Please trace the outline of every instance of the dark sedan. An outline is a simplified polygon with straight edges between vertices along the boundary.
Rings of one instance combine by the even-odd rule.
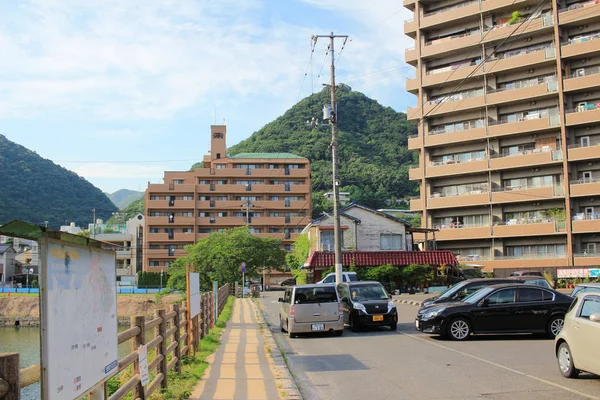
[[[362,281],[358,282],[350,282],[339,285],[339,294],[343,311],[344,322],[351,327],[352,331],[356,332],[368,326],[389,326],[394,332],[397,328],[398,315],[395,305],[391,300],[391,296],[387,292],[381,283],[374,281]]]
[[[518,284],[500,284],[486,287],[467,298],[462,302],[441,304],[419,309],[416,320],[416,326],[419,331],[447,336],[454,340],[466,340],[470,334],[491,333],[499,334],[510,333],[544,333],[553,338],[560,332],[564,323],[564,317],[574,298],[539,286]]]

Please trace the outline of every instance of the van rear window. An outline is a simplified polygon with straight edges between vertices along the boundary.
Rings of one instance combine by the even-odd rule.
[[[310,288],[296,288],[294,304],[327,303],[328,302],[338,302],[337,293],[335,287],[331,286],[326,287]]]

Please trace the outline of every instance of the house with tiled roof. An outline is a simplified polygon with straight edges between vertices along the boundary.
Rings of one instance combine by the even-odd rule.
[[[6,243],[8,244],[0,244],[0,283],[4,284],[5,283],[9,282],[16,272],[16,265],[15,258],[17,253],[12,244]]]

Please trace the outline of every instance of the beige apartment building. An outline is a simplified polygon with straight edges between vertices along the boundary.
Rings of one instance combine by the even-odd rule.
[[[164,173],[164,184],[149,184],[145,194],[146,220],[144,267],[146,271],[167,271],[170,262],[185,254],[184,247],[215,232],[229,228],[248,225],[254,235],[280,239],[285,250],[289,251],[294,240],[302,231],[311,218],[311,189],[309,160],[289,153],[243,153],[229,157],[226,146],[226,126],[214,124],[211,128],[211,146],[210,155],[204,156],[204,166],[193,171],[168,171]]]
[[[420,196],[411,200],[410,211],[422,211],[424,228],[438,228],[436,248],[451,250],[463,261],[475,260],[489,270],[498,269],[555,268],[596,266],[600,264],[600,5],[598,1],[482,0],[404,0],[403,5],[414,13],[414,19],[405,22],[405,33],[415,40],[415,48],[406,49],[405,61],[416,68],[415,78],[406,79],[406,89],[417,97],[416,107],[407,109],[408,119],[418,124],[418,135],[409,139],[409,149],[419,153],[419,164],[409,171],[409,178],[420,183]]]

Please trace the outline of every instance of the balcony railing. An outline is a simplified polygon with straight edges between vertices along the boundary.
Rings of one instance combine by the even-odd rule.
[[[453,35],[448,37],[441,38],[428,41],[425,42],[425,46],[429,46],[441,43],[443,43],[447,42],[461,38],[480,34],[480,30],[479,29],[475,29],[475,30],[470,31],[460,34]]]
[[[559,13],[575,10],[584,11],[581,9],[585,8],[600,4],[597,0],[590,0],[590,1],[578,3],[573,4],[566,8],[562,9],[559,10]]]
[[[595,212],[593,213],[576,213],[572,218],[573,221],[588,220],[600,220],[600,212]]]
[[[426,75],[434,75],[452,71],[457,70],[461,68],[475,66],[481,64],[481,59],[477,59],[479,60],[467,61],[463,62],[444,67],[442,68],[434,69],[426,71]]]
[[[493,159],[511,157],[516,156],[520,156],[543,153],[552,152],[552,161],[560,161],[563,159],[561,150],[553,150],[549,148],[544,148],[519,151],[514,153],[501,153],[493,154],[489,157]]]
[[[566,229],[566,221],[560,221],[549,218],[514,218],[516,219],[511,219],[503,221],[494,222],[494,226],[511,226],[520,225],[539,224],[543,224],[554,223],[556,232]]]
[[[539,254],[527,254],[515,256],[494,256],[494,260],[514,260],[535,259],[556,259],[565,258],[568,256],[563,253],[547,253]]]
[[[600,257],[600,252],[592,252],[582,251],[584,252],[573,253],[574,257]]]
[[[429,135],[433,135],[450,133],[458,131],[462,131],[471,129],[484,128],[485,126],[485,119],[479,119],[481,120],[470,121],[459,123],[454,124],[453,127],[449,127],[445,126],[433,129],[428,132]]]
[[[591,177],[593,178],[580,178],[575,180],[571,180],[570,183],[571,184],[589,184],[596,183],[600,182],[600,178],[595,178]]]
[[[466,160],[452,159],[454,160],[446,160],[432,161],[428,164],[431,166],[439,166],[466,163],[478,161],[483,161],[487,159],[484,157],[480,157],[478,158],[473,158]]]
[[[554,45],[549,45],[545,47],[535,47],[516,50],[507,51],[503,53],[498,54],[494,57],[489,60],[488,62],[504,59],[508,59],[520,56],[522,56],[534,53],[541,51],[546,51],[546,59],[555,57],[556,53]]]
[[[500,88],[488,88],[487,92],[488,94],[495,93],[504,92],[532,87],[538,86],[546,84],[549,92],[556,91],[558,90],[557,81],[555,76],[543,82],[534,81],[528,80],[530,81],[521,81],[515,82],[512,86],[508,87]]]
[[[460,193],[448,193],[436,192],[432,192],[430,198],[452,197],[472,195],[485,193],[489,190],[487,185],[482,185],[480,186],[474,186],[469,189],[471,190],[466,190]]]
[[[526,22],[525,28],[533,21],[537,20],[542,19],[542,24],[544,27],[553,25],[553,21],[552,14],[549,12],[539,16],[535,18],[525,18]],[[514,26],[517,28],[522,25],[523,20],[519,20],[509,23],[509,22],[502,24],[497,24],[493,26],[485,28],[484,31],[486,33],[498,29],[510,26]]]
[[[468,98],[483,96],[484,94],[484,89],[477,89],[454,94],[453,95],[445,96],[426,102],[427,105],[435,105],[444,102],[453,101],[457,101],[462,100]]]
[[[555,186],[552,184],[548,184],[546,185],[526,185],[508,186],[504,186],[493,188],[492,189],[493,192],[499,192],[518,191],[534,189],[546,188]]]
[[[600,66],[592,66],[594,67],[589,67],[577,69],[575,73],[567,75],[564,79],[570,79],[600,74]]]
[[[600,109],[600,100],[596,100],[596,102],[592,103],[588,103],[584,105],[578,107],[574,109],[570,109],[566,110],[566,114],[572,113],[583,112],[587,111]]]
[[[427,17],[442,13],[456,9],[461,8],[477,3],[481,3],[481,1],[479,0],[472,0],[457,4],[450,6],[441,8],[431,12],[425,12],[423,17]]]
[[[592,34],[585,36],[578,37],[570,39],[562,43],[562,45],[569,45],[581,43],[594,40],[600,39],[600,32],[597,32]]]
[[[550,118],[550,126],[555,126],[560,125],[560,115],[558,110],[549,110],[537,112],[526,114],[517,114],[513,120],[489,120],[488,123],[489,126],[523,122],[531,120],[535,120],[543,118]]]
[[[489,224],[465,224],[457,223],[455,224],[434,224],[431,226],[435,229],[444,230],[450,229],[477,228],[482,228],[489,227]]]

